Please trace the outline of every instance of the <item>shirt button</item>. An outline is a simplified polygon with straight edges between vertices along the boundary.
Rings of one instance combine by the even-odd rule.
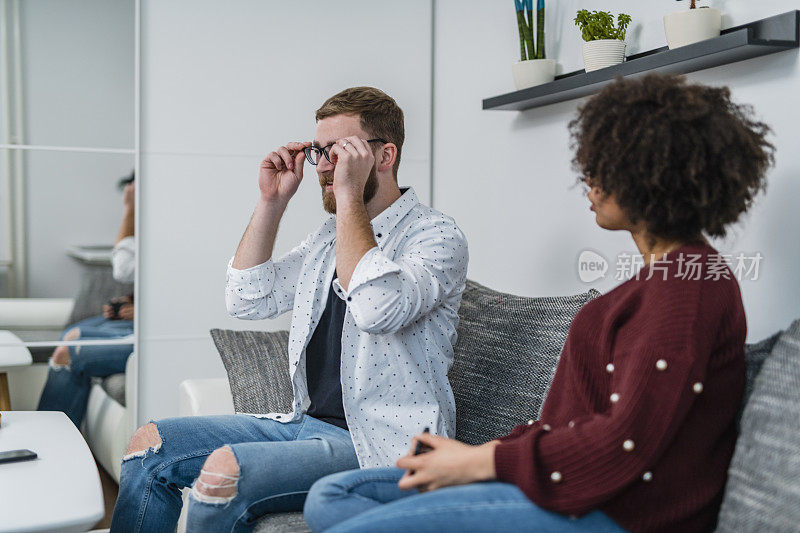
[[[703,389],[703,384],[699,382],[695,382],[692,388],[695,393],[698,394],[702,393]]]
[[[535,421],[532,419],[531,419],[527,421],[527,425],[533,425]]]
[[[350,301],[352,301],[352,297],[349,297],[348,295],[347,299],[348,303]]]
[[[656,363],[656,367],[659,371],[663,371],[666,370],[667,366],[667,362],[663,359],[659,359]]]
[[[381,233],[377,233],[376,236],[377,238],[381,238],[382,236],[382,234]]]
[[[646,472],[644,472],[642,476],[642,480],[646,482],[650,482],[652,480],[653,476],[652,472],[648,471]]]
[[[574,428],[575,424],[575,422],[574,421],[570,421],[568,424],[569,429],[570,428]]]
[[[630,452],[634,450],[635,446],[634,441],[630,439],[628,439],[623,442],[623,448],[626,452]]]
[[[552,482],[556,483],[560,483],[562,480],[562,475],[559,471],[555,471],[551,473],[550,478]]]
[[[610,396],[610,400],[613,404],[614,403],[618,402],[620,395],[617,393],[612,393]]]
[[[615,369],[614,365],[611,363],[610,363],[606,365],[606,370],[608,373],[612,373]]]
[[[549,431],[551,430],[551,426],[548,424],[544,424],[542,427],[543,430],[545,431]]]

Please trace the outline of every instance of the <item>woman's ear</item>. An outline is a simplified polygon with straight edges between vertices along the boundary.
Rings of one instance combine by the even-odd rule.
[[[392,143],[387,143],[382,146],[377,158],[378,171],[383,171],[390,170],[393,166],[396,160],[397,154],[397,147]]]

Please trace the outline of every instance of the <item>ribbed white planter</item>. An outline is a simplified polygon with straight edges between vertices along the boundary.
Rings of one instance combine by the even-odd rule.
[[[664,24],[666,39],[670,49],[676,48],[719,36],[721,31],[721,23],[722,13],[716,8],[698,8],[664,15]]]
[[[519,61],[512,65],[512,72],[516,89],[519,90],[538,85],[550,82],[554,80],[556,63],[554,59],[535,59],[533,60]]]
[[[601,39],[603,40],[583,41],[583,56],[586,73],[624,62],[625,56],[626,42],[616,39]]]

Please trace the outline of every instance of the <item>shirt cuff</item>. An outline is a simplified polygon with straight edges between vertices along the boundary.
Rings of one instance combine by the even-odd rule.
[[[359,261],[356,266],[351,277],[349,285],[349,290],[345,291],[341,286],[338,279],[334,280],[334,288],[336,293],[340,298],[345,299],[360,287],[388,274],[400,272],[401,268],[397,264],[386,257],[377,245],[366,252]]]
[[[227,273],[227,282],[228,290],[233,292],[238,296],[247,300],[251,300],[265,297],[271,293],[275,277],[275,270],[273,261],[271,259],[261,264],[242,270],[237,269],[232,266],[234,258],[231,258],[228,264]]]
[[[516,484],[517,477],[520,464],[526,462],[528,459],[524,457],[526,451],[520,438],[514,438],[516,439],[504,440],[494,448],[494,461],[497,480]],[[527,451],[527,455],[531,455],[532,451]]]
[[[122,250],[131,252],[135,252],[135,238],[131,235],[120,240],[112,249],[112,253]]]

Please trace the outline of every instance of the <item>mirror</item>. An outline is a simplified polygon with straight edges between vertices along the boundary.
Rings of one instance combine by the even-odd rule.
[[[131,0],[28,0],[3,2],[0,26],[0,158],[0,331],[8,332],[0,343],[16,343],[15,337],[32,349],[57,343],[65,327],[88,316],[100,316],[108,299],[133,293],[132,284],[115,282],[111,275],[111,252],[125,219],[120,179],[131,175],[135,165],[134,135],[135,129],[135,2]]]
[[[55,370],[77,368],[78,354],[125,352],[114,368],[122,382],[124,407],[125,363],[133,349],[135,248],[134,239],[134,185],[123,191],[120,180],[131,177],[136,167],[136,0],[1,0],[0,5],[0,408],[62,410],[80,427],[80,420],[54,402],[42,406]],[[58,354],[67,357],[65,365],[54,366]],[[122,265],[114,275],[112,262]]]

